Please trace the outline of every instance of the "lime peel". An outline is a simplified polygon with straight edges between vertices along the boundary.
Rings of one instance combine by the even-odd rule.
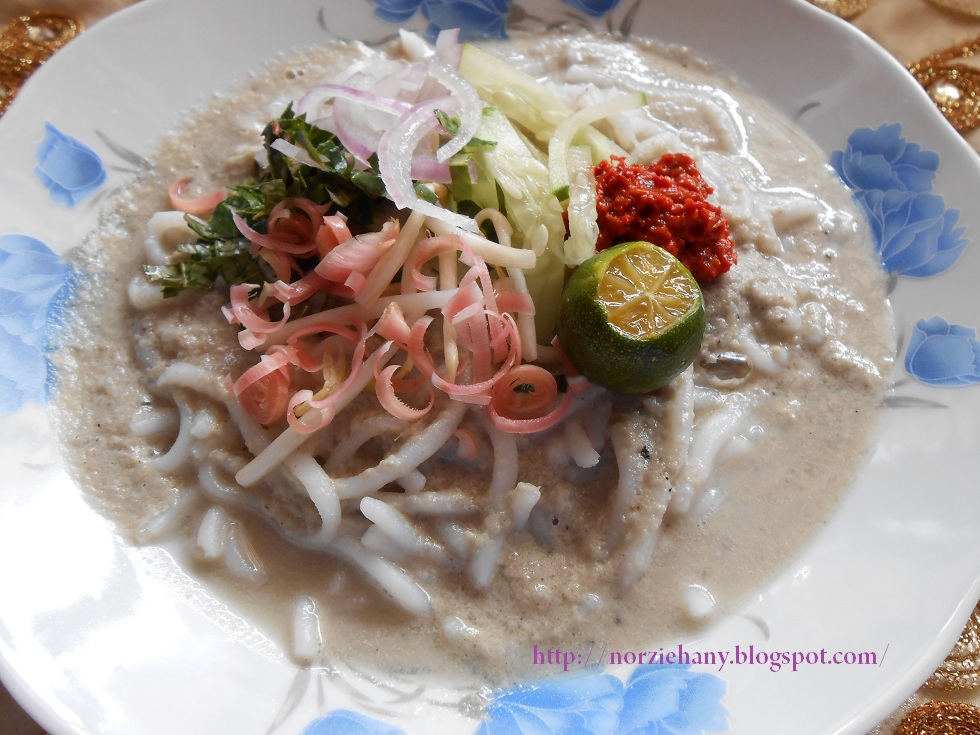
[[[592,382],[622,393],[637,394],[650,392],[666,385],[691,364],[700,350],[706,323],[702,294],[694,277],[676,258],[663,249],[648,242],[636,241],[608,248],[587,260],[574,272],[564,288],[559,308],[557,332],[562,349],[574,366]]]

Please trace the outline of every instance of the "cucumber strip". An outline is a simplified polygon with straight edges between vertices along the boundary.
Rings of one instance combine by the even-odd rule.
[[[598,225],[596,183],[590,149],[585,146],[572,146],[568,149],[569,191],[567,212],[569,228],[569,237],[565,240],[564,252],[565,264],[571,267],[577,266],[595,254],[599,232]]]
[[[564,250],[565,227],[561,205],[550,195],[548,166],[530,151],[534,146],[529,144],[501,109],[486,107],[478,134],[482,138],[495,141],[496,145],[473,153],[480,174],[495,182],[502,195],[505,213],[513,229],[513,245],[534,251],[537,257],[535,267],[525,273],[526,283],[536,307],[535,321],[538,338],[549,342],[553,333],[565,272]]]
[[[619,113],[647,105],[646,95],[642,93],[633,93],[614,98],[578,111],[562,121],[556,129],[548,147],[549,169],[549,178],[552,191],[560,201],[564,201],[568,196],[569,177],[568,152],[576,133],[592,123]]]
[[[463,44],[459,71],[476,89],[483,100],[499,108],[515,123],[532,135],[537,145],[546,148],[557,127],[574,112],[568,105],[539,81],[503,60],[471,44]],[[590,126],[580,130],[578,140],[591,148],[594,162],[606,160],[613,155],[628,157],[627,153],[611,139]]]

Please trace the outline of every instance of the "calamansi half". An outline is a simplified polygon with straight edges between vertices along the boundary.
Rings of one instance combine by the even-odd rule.
[[[653,391],[667,384],[693,362],[699,352],[706,325],[702,293],[695,278],[676,258],[661,248],[647,242],[638,241],[621,244],[604,250],[582,263],[571,276],[562,292],[556,333],[567,357],[590,381],[622,393],[638,394]]]

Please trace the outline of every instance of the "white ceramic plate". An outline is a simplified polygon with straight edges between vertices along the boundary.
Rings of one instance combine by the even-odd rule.
[[[980,593],[980,459],[980,365],[978,289],[980,216],[973,203],[980,186],[980,161],[946,123],[902,67],[851,27],[799,0],[690,0],[684,3],[584,0],[520,3],[503,0],[293,0],[276,4],[255,0],[145,0],[81,35],[35,75],[0,125],[0,465],[0,675],[17,698],[51,733],[270,733],[626,733],[628,720],[645,732],[825,735],[866,732],[916,689],[948,652]],[[492,693],[482,703],[470,693],[408,681],[377,681],[340,669],[297,670],[245,621],[184,579],[162,551],[128,547],[86,506],[61,464],[45,408],[48,381],[46,326],[55,317],[69,272],[57,256],[79,245],[111,192],[126,183],[155,140],[185,110],[278,52],[315,43],[331,34],[371,41],[390,36],[396,25],[375,15],[380,3],[414,30],[450,10],[471,35],[558,20],[624,30],[685,45],[728,66],[817,140],[880,225],[882,262],[895,275],[893,297],[902,345],[879,442],[838,513],[788,567],[741,610],[686,646],[691,650],[790,652],[874,653],[874,663],[846,665],[760,665],[647,668],[631,679],[628,671],[587,670],[575,687],[559,682],[542,688]]]

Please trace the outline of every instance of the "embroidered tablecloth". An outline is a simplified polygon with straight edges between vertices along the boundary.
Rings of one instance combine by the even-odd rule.
[[[888,50],[922,82],[936,103],[975,149],[980,151],[980,0],[810,0],[813,4],[847,19]],[[3,0],[0,10],[0,112],[15,97],[20,82],[75,35],[136,0]],[[980,605],[957,644],[942,667],[907,702],[869,735],[980,735]],[[25,714],[0,684],[0,733],[7,735],[44,735],[44,731]]]

